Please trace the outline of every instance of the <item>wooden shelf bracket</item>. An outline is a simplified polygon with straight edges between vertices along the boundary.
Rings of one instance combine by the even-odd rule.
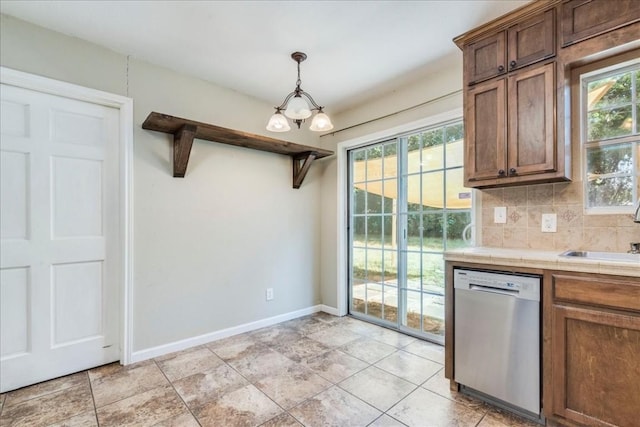
[[[173,177],[184,177],[186,172],[187,167],[192,146],[195,135],[197,131],[197,127],[192,125],[184,125],[174,134],[173,151]]]
[[[312,163],[316,158],[318,154],[317,152],[309,152],[292,156],[293,170],[293,189],[299,189]]]
[[[174,136],[173,147],[173,177],[185,178],[187,167],[194,138],[275,153],[290,156],[293,163],[293,189],[299,189],[314,160],[333,155],[333,151],[321,149],[258,135],[221,127],[209,124],[181,118],[155,112],[151,112],[142,125],[143,129],[152,130],[170,134]]]

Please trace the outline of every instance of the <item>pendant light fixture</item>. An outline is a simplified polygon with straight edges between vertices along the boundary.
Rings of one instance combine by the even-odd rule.
[[[323,107],[318,105],[308,93],[301,89],[300,68],[300,63],[307,59],[307,54],[300,52],[295,52],[291,54],[292,59],[297,63],[297,69],[298,75],[295,90],[287,95],[280,106],[274,107],[276,111],[271,117],[267,125],[267,130],[274,132],[285,132],[291,129],[289,124],[287,118],[291,119],[299,128],[303,121],[311,116],[314,110],[317,112],[313,118],[309,130],[321,132],[333,129],[333,125],[330,119],[323,111]]]

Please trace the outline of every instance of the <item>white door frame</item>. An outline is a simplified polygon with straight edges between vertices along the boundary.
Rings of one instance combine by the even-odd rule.
[[[120,260],[122,266],[120,294],[120,363],[124,365],[131,363],[133,337],[133,222],[133,99],[118,95],[44,77],[0,66],[0,82],[4,84],[53,95],[119,109],[120,179],[119,185],[120,199],[120,220],[121,227],[119,231],[121,239]]]

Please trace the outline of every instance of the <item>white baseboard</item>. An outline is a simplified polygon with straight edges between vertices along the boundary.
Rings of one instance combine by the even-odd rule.
[[[316,305],[307,308],[252,322],[221,330],[193,337],[178,341],[142,350],[136,351],[132,353],[130,363],[140,362],[146,360],[211,342],[231,336],[248,332],[307,315],[322,311],[334,315],[338,315],[338,309],[324,305]]]

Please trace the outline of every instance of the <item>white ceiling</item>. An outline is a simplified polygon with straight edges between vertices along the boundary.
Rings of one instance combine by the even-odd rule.
[[[30,1],[1,0],[1,12],[51,29],[105,46],[117,52],[207,80],[276,105],[295,87],[296,65],[289,55],[297,50],[307,53],[309,57],[301,66],[302,88],[330,113],[346,109],[427,74],[437,63],[460,53],[452,38],[528,2],[520,0],[319,1]]]

